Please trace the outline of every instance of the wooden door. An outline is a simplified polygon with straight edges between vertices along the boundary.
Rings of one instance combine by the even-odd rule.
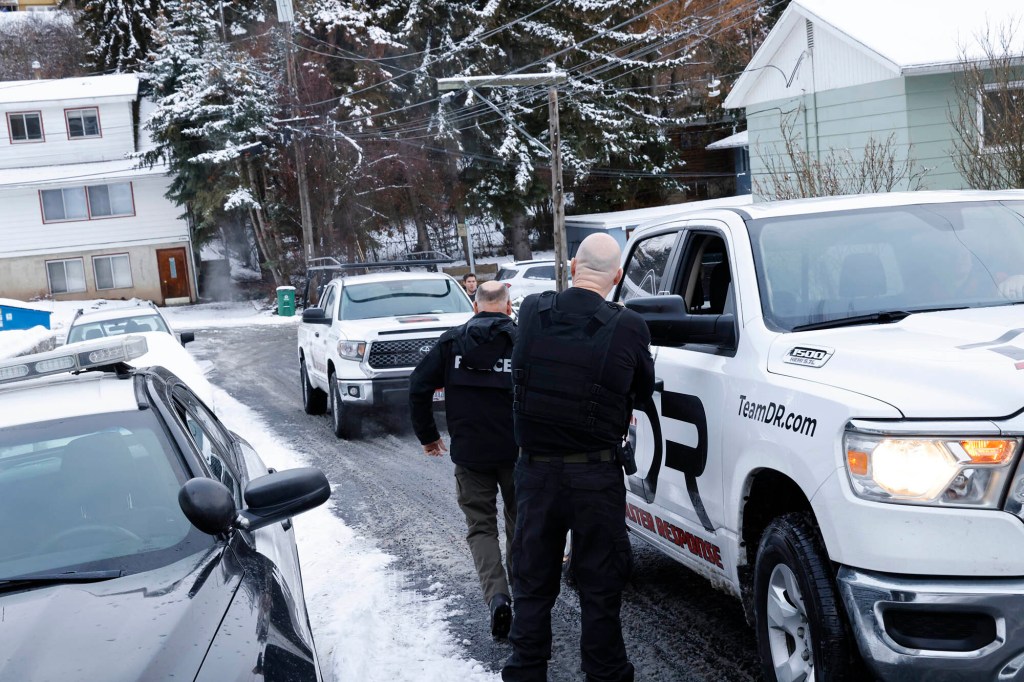
[[[186,259],[186,250],[183,248],[157,249],[158,270],[161,284],[161,292],[165,304],[170,299],[181,299],[190,300],[187,260]]]

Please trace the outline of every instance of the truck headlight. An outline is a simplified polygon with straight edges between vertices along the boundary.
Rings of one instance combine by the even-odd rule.
[[[961,507],[998,508],[1010,476],[1020,443],[1020,438],[920,437],[901,435],[886,436],[847,431],[844,439],[846,468],[855,494],[865,499],[898,503]]]
[[[366,342],[362,341],[339,341],[337,347],[339,356],[345,359],[360,361],[364,355],[366,346]]]

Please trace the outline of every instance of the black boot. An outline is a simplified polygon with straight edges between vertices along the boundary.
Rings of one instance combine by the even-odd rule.
[[[490,601],[489,607],[491,614],[491,632],[493,637],[500,639],[504,639],[508,636],[511,624],[512,617],[511,602],[509,597],[504,594],[496,594]]]

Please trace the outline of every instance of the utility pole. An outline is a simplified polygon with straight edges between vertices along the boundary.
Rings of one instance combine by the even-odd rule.
[[[298,188],[300,215],[306,265],[315,255],[313,230],[305,154],[300,134],[296,131],[292,138],[296,160],[296,176]],[[293,9],[291,0],[276,0],[278,20],[283,26],[285,35],[286,75],[289,88],[290,103],[289,107],[291,116],[295,116],[298,81],[294,63],[292,36]]]
[[[566,262],[567,248],[565,231],[564,196],[562,174],[558,112],[557,86],[567,80],[565,72],[554,71],[546,73],[443,78],[437,79],[438,92],[462,90],[470,91],[511,125],[515,127],[529,140],[551,156],[551,172],[552,182],[551,193],[554,219],[553,232],[555,248],[557,291],[563,291],[567,287],[568,275]],[[495,105],[479,93],[478,89],[497,87],[527,87],[548,85],[550,149],[532,136],[517,122],[509,117]]]

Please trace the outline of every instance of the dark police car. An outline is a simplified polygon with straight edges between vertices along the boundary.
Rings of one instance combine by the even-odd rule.
[[[306,608],[290,517],[323,503],[330,495],[329,483],[318,469],[268,470],[250,445],[226,429],[189,387],[165,368],[132,369],[126,362],[147,352],[145,337],[129,336],[66,346],[58,350],[0,362],[0,680],[320,680],[320,675]]]

